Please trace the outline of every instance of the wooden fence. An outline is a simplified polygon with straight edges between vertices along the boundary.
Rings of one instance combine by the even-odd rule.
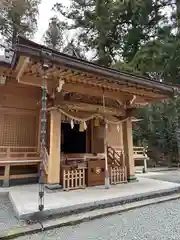
[[[85,169],[83,168],[81,169],[64,169],[63,172],[63,190],[67,190],[66,191],[73,189],[76,189],[85,188]]]
[[[122,167],[110,167],[110,184],[114,185],[115,184],[126,183],[127,181],[127,173],[126,166]]]

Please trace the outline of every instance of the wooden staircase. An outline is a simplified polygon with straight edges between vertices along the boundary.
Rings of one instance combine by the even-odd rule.
[[[116,167],[120,167],[124,166],[124,162],[123,151],[119,151],[117,152],[113,147],[109,146],[107,148],[108,164],[109,166]]]
[[[113,148],[114,147],[108,146],[107,149],[108,162],[110,177],[110,184],[114,185],[115,184],[126,183],[127,181],[127,170],[125,165],[123,152],[122,150],[118,150],[118,151]]]

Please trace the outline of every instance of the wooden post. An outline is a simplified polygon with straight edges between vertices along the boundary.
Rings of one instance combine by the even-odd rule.
[[[94,153],[94,123],[93,118],[90,122],[91,128],[91,141],[90,139],[91,143],[91,153]]]
[[[110,187],[109,171],[108,166],[108,162],[107,149],[108,145],[107,140],[107,128],[108,126],[105,120],[104,133],[104,145],[105,161],[105,189],[109,189]]]
[[[60,113],[55,110],[52,110],[50,114],[50,152],[48,166],[48,184],[59,184],[60,182],[60,166],[61,148],[61,113]]]
[[[127,169],[127,178],[129,182],[136,180],[135,171],[134,157],[133,150],[133,143],[132,126],[132,120],[130,116],[122,125],[123,125],[123,142],[124,152],[125,162]]]
[[[144,158],[144,173],[148,172],[147,171],[147,158]]]

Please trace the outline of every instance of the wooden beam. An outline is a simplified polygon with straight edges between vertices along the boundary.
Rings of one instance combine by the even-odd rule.
[[[133,84],[127,85],[127,83],[122,81],[122,82],[113,81],[112,79],[102,78],[101,76],[101,78],[91,74],[83,74],[82,72],[78,75],[76,76],[74,75],[70,77],[70,80],[75,83],[92,84],[92,86],[109,89],[109,90],[114,91],[114,90],[119,91],[120,91],[123,93],[128,95],[129,94],[142,96],[148,96],[152,97],[157,96],[157,97],[161,96],[162,97],[166,97],[162,94],[160,94],[156,89],[156,93],[152,88],[142,88],[142,86],[136,84],[136,85]],[[64,79],[67,81],[69,81],[69,76],[67,77],[65,71],[64,75]]]
[[[19,83],[20,79],[22,76],[24,72],[27,67],[29,62],[29,58],[28,57],[24,59],[24,62],[23,60],[21,66],[19,66],[19,68],[16,79],[17,79]]]
[[[130,95],[122,94],[121,92],[115,91],[108,91],[102,88],[97,87],[85,84],[75,83],[74,84],[70,83],[65,83],[63,87],[63,91],[64,90],[68,92],[75,92],[83,94],[86,94],[90,96],[103,96],[103,93],[106,98],[122,101],[124,102],[132,99],[132,96]]]
[[[1,115],[3,111],[3,114],[11,114],[9,113],[16,115],[21,115],[22,113],[27,115],[36,116],[37,116],[37,109],[31,109],[33,110],[29,109],[22,109],[11,107],[4,107],[0,105],[0,113]]]
[[[107,98],[124,102],[131,100],[133,95],[129,94],[129,95],[122,93],[118,91],[112,91],[108,90],[98,87],[93,86],[89,84],[75,83],[69,83],[65,82],[62,88],[65,91],[70,92],[74,92],[84,94],[86,94],[90,96],[103,96],[103,92]],[[23,76],[20,80],[21,83],[24,84],[40,87],[42,79],[39,77]],[[48,92],[51,93],[52,93],[53,89],[55,89],[57,81],[49,80],[47,80],[47,84]],[[144,99],[140,98],[138,98],[142,100]]]
[[[69,92],[74,92],[84,94],[86,94],[90,96],[103,96],[103,92],[105,96],[105,97],[111,99],[115,100],[122,104],[123,104],[128,101],[131,101],[135,95],[135,98],[134,102],[142,102],[142,103],[146,102],[150,102],[154,101],[153,97],[147,96],[139,96],[132,93],[126,94],[128,93],[122,92],[121,92],[120,88],[119,90],[117,89],[116,91],[108,90],[108,88],[103,88],[96,86],[96,87],[89,84],[75,83],[65,83],[63,86],[63,90]]]
[[[130,86],[132,87],[121,86],[121,91],[126,93],[130,93],[136,95],[136,94],[138,95],[142,95],[146,97],[155,98],[166,98],[166,96],[157,92],[156,90],[156,92],[151,90],[152,89],[144,89],[136,87]]]
[[[33,178],[38,177],[38,173],[30,173],[32,174],[28,173],[26,174],[22,174],[10,175],[10,179],[20,179],[29,178]]]
[[[62,89],[65,91],[70,92],[74,92],[84,94],[86,94],[90,96],[102,96],[104,92],[105,97],[111,99],[124,103],[128,101],[132,100],[133,96],[136,96],[135,102],[149,102],[149,103],[155,100],[160,100],[165,98],[165,96],[161,94],[143,90],[138,91],[140,90],[131,87],[127,88],[129,87],[124,88],[124,86],[120,86],[115,90],[109,90],[109,87],[105,84],[101,86],[94,86],[93,87],[92,82],[86,83],[74,82],[70,82],[70,79],[64,79],[66,84],[64,84]],[[40,87],[41,86],[42,78],[33,76],[25,75],[20,79],[20,83],[28,85],[36,86]],[[47,82],[47,88],[49,93],[51,94],[56,87],[58,80],[57,78],[53,79],[48,79]]]
[[[42,78],[33,76],[28,76],[24,75],[24,77],[23,75],[19,81],[19,83],[32,86],[41,87],[42,85]],[[56,85],[56,81],[51,80],[47,79],[47,88],[48,92],[50,92],[51,93],[54,88],[55,90]]]
[[[121,108],[119,109],[107,107],[106,106],[105,111],[104,113],[104,108],[103,106],[90,104],[78,102],[67,101],[63,101],[59,104],[63,109],[70,110],[76,110],[84,112],[89,112],[103,114],[119,116],[125,116],[125,109]]]
[[[42,160],[34,160],[34,163],[33,160],[27,160],[26,163],[24,159],[24,162],[22,162],[23,160],[18,161],[14,160],[5,160],[5,161],[3,160],[4,158],[1,160],[0,158],[0,166],[8,166],[6,165],[15,166],[27,166],[34,165],[38,165],[42,162],[40,161]],[[37,159],[39,157],[35,158]]]

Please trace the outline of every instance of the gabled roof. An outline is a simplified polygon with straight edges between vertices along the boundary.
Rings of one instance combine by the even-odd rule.
[[[15,52],[12,63],[12,67],[16,66],[19,56],[23,56],[32,57],[40,61],[48,61],[63,66],[68,67],[68,68],[81,71],[97,75],[108,79],[109,78],[114,81],[118,83],[123,82],[131,83],[135,85],[139,85],[145,88],[151,88],[156,90],[164,94],[171,96],[174,94],[174,89],[173,85],[151,80],[151,79],[127,73],[122,72],[118,70],[101,66],[81,59],[58,52],[44,46],[31,41],[19,36],[16,43],[14,47]]]

